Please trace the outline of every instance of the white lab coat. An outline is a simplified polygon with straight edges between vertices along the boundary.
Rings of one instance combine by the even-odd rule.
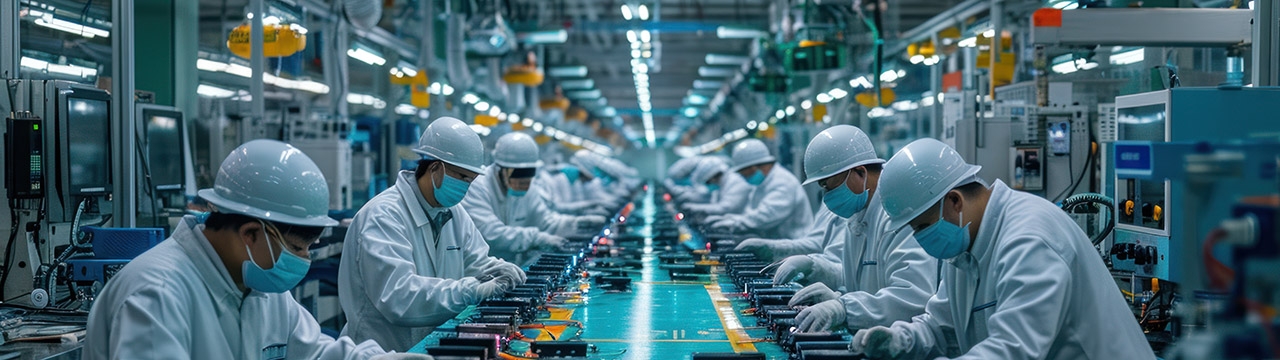
[[[833,261],[841,265],[843,282],[841,300],[846,308],[846,326],[852,332],[874,326],[888,326],[897,321],[906,321],[924,312],[926,303],[935,292],[937,281],[937,260],[925,252],[913,238],[911,228],[888,229],[889,218],[883,207],[883,202],[877,191],[872,196],[864,210],[855,214],[845,223],[846,229],[839,234],[842,238],[829,242],[821,258],[814,261]],[[832,268],[829,266],[815,266],[815,268]]]
[[[806,230],[813,220],[812,208],[807,195],[794,175],[777,163],[772,169],[760,185],[754,187],[749,196],[747,204],[743,213],[724,215],[746,228],[745,232],[764,238],[799,238],[805,235]],[[727,173],[723,176],[734,176]]]
[[[111,280],[99,295],[89,315],[82,359],[362,359],[385,352],[373,341],[357,343],[346,337],[335,339],[322,334],[317,321],[287,293],[244,292],[232,280],[221,259],[203,234],[204,224],[196,224],[195,217],[187,216],[176,226],[172,236],[130,262]]]
[[[548,207],[555,211],[566,214],[583,215],[589,214],[592,209],[596,207],[596,202],[586,198],[576,190],[574,183],[580,182],[578,178],[571,180],[557,167],[548,167],[539,170],[533,185],[538,191],[531,190],[527,196],[532,195],[541,196]]]
[[[688,210],[708,215],[718,215],[742,213],[746,207],[748,199],[755,188],[751,186],[741,177],[727,171],[721,176],[720,189],[712,192],[707,203],[688,203],[684,205]]]
[[[913,340],[906,358],[949,356],[970,359],[1154,359],[1153,353],[1107,269],[1084,233],[1062,210],[1040,197],[1010,189],[999,180],[993,186],[979,232],[970,250],[943,266],[940,289],[927,305],[927,312],[907,322],[896,322],[893,330],[906,331]]]
[[[444,224],[437,244],[431,245],[434,241],[428,213],[435,214],[444,210],[431,207],[421,195],[412,171],[401,171],[395,185],[371,199],[354,217],[346,236],[339,271],[339,288],[340,300],[347,322],[342,333],[359,341],[371,339],[389,349],[405,351],[421,340],[438,326],[453,318],[467,307],[481,300],[476,288],[480,282],[475,278],[486,265],[499,260],[488,256],[489,249],[463,206],[451,206],[452,219]]]
[[[489,166],[481,177],[477,178],[472,184],[462,203],[467,212],[489,246],[489,255],[517,264],[524,265],[536,258],[539,253],[528,251],[537,244],[538,236],[544,233],[563,235],[572,235],[577,231],[574,227],[577,217],[560,214],[548,209],[538,187],[532,185],[527,195],[520,197],[510,197],[499,183],[501,167]]]

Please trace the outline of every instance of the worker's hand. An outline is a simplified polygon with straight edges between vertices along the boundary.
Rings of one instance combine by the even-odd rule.
[[[796,255],[787,258],[780,262],[773,278],[773,282],[776,286],[788,283],[794,280],[799,275],[807,275],[812,272],[815,263],[813,259],[806,255]]]
[[[738,243],[733,250],[740,251],[749,251],[753,253],[758,257],[762,259],[771,259],[773,256],[773,249],[772,244],[774,240],[755,238],[750,238]]]
[[[385,354],[381,354],[370,357],[369,360],[431,360],[435,359],[432,356],[424,354],[396,353],[387,353]]]
[[[501,278],[493,278],[478,284],[475,288],[479,301],[481,301],[501,295],[508,291],[511,288],[506,281],[501,281]]]
[[[730,233],[735,233],[739,231],[743,230],[743,228],[739,222],[732,218],[724,218],[711,223],[711,228],[716,229]]]
[[[725,219],[728,217],[724,215],[712,215],[706,217],[703,222],[705,224],[710,225]]]
[[[821,302],[813,306],[808,307],[801,311],[795,319],[797,326],[797,331],[802,332],[813,332],[826,331],[841,327],[845,324],[846,316],[846,312],[842,301],[837,298]]]
[[[563,248],[567,245],[568,241],[566,238],[559,236],[546,233],[538,233],[535,239],[535,248],[547,251],[557,251]]]
[[[882,326],[876,326],[871,328],[858,331],[849,346],[849,350],[857,354],[861,354],[873,359],[893,359],[905,353],[911,345],[911,340],[906,332]]]
[[[504,261],[495,261],[495,263],[486,268],[482,275],[492,276],[496,280],[508,285],[508,289],[523,284],[526,280],[526,275],[520,267],[511,263]]]
[[[810,304],[816,304],[839,298],[840,294],[832,290],[825,284],[819,282],[807,286],[795,293],[787,305],[792,306],[796,306]]]
[[[591,232],[599,231],[602,226],[608,221],[604,216],[596,215],[584,215],[582,216],[578,216],[575,220],[575,229],[582,231],[593,231]]]

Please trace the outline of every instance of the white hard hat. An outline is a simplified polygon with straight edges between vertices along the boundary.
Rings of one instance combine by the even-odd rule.
[[[821,132],[812,139],[805,151],[804,162],[804,167],[806,178],[802,185],[806,185],[862,165],[885,163],[883,159],[878,158],[869,138],[863,131],[856,127],[848,125],[837,125]]]
[[[923,138],[912,142],[899,151],[883,166],[877,190],[883,201],[883,207],[890,217],[890,229],[897,229],[904,226],[938,202],[949,191],[961,185],[980,180],[975,177],[982,166],[968,164],[954,149],[935,139]]]
[[[217,212],[245,215],[273,222],[299,226],[322,227],[337,226],[338,222],[328,217],[329,190],[324,176],[316,164],[300,150],[288,144],[273,140],[252,140],[233,150],[222,163],[216,176],[213,188],[199,190],[198,195],[215,206]]]
[[[492,155],[496,164],[505,168],[534,168],[542,166],[543,162],[540,158],[538,145],[532,137],[524,133],[518,132],[511,132],[500,137],[495,145]]]
[[[412,150],[419,154],[477,173],[483,172],[483,146],[479,137],[472,129],[460,120],[450,117],[441,117],[429,124],[419,140],[417,147]]]
[[[691,175],[691,179],[694,184],[704,184],[718,174],[720,174],[729,169],[729,166],[723,158],[715,157],[704,157],[699,163]]]
[[[751,166],[763,163],[776,162],[776,158],[771,155],[766,145],[761,141],[757,139],[746,139],[736,144],[733,149],[732,156],[732,160],[733,164],[730,170],[735,172],[741,169]]]

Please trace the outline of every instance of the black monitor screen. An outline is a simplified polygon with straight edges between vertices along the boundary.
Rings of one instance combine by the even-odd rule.
[[[67,97],[67,115],[70,181],[71,193],[76,194],[109,192],[111,183],[110,158],[110,127],[109,102],[105,100]]]
[[[180,190],[185,182],[184,175],[184,150],[182,139],[182,114],[170,111],[150,110],[144,110],[143,115],[146,120],[146,137],[148,152],[148,164],[153,186],[158,190]]]

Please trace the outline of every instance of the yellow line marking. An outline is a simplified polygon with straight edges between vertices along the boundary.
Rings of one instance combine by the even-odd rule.
[[[747,352],[753,352],[757,351],[748,334],[746,334],[741,323],[737,317],[732,305],[722,292],[716,275],[712,274],[712,283],[704,285],[714,305],[717,314],[725,330],[725,332],[734,351],[738,353]]]
[[[645,339],[645,343],[720,343],[729,342],[729,340],[719,340],[697,339]],[[623,339],[582,339],[579,341],[594,343],[630,343],[634,341]]]

